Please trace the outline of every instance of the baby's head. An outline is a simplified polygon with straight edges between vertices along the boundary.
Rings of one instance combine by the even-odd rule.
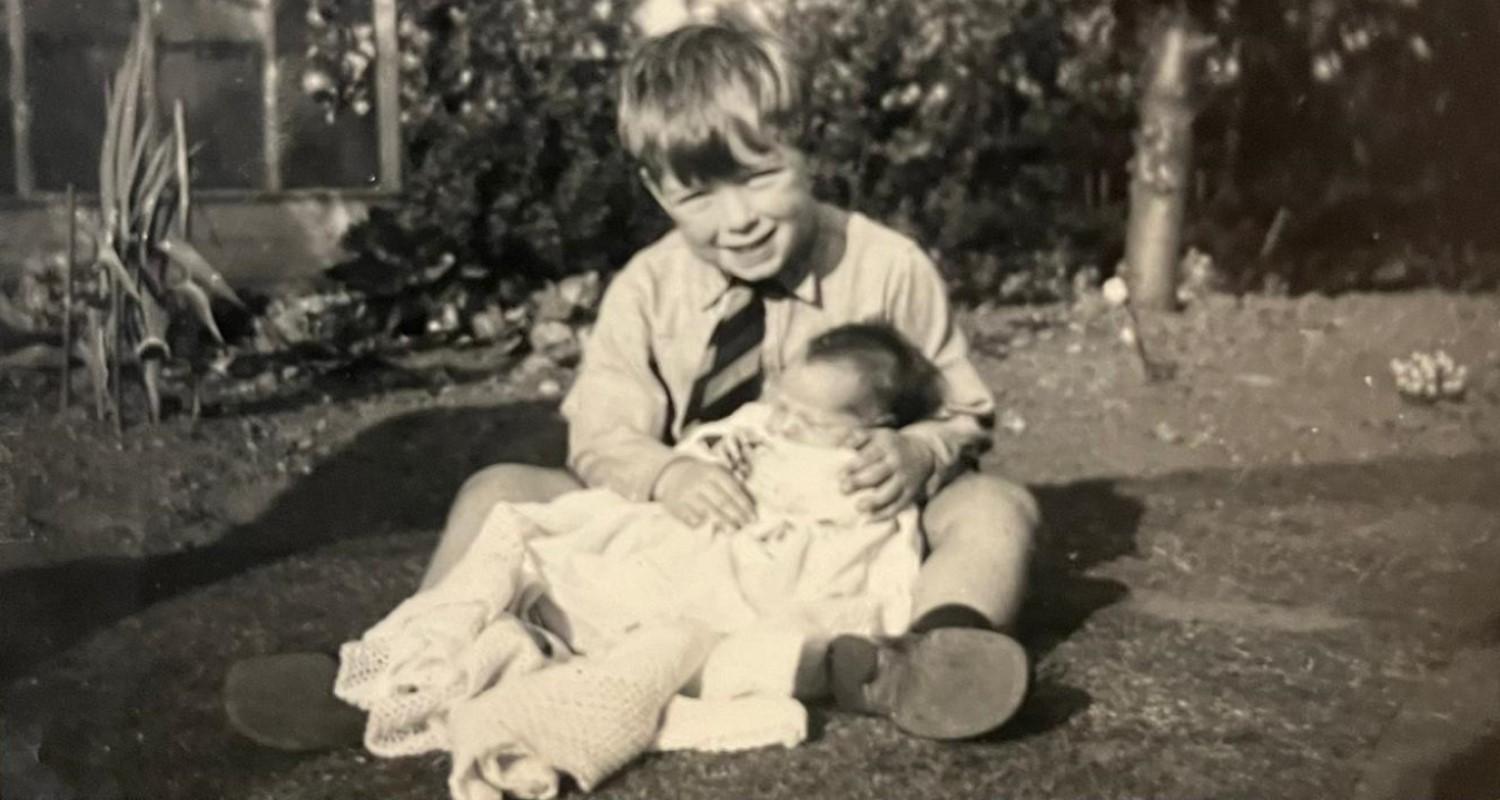
[[[851,430],[874,427],[901,427],[928,417],[940,408],[943,397],[942,379],[936,367],[902,335],[890,326],[876,323],[846,324],[829,330],[810,341],[801,358],[784,371],[767,399],[773,410],[768,426],[771,433],[808,444],[835,445]]]

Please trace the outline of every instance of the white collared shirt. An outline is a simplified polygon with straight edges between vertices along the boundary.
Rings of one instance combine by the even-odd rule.
[[[697,258],[675,231],[640,251],[614,278],[606,291],[576,379],[561,408],[569,423],[569,465],[587,485],[608,487],[633,500],[648,500],[661,471],[675,456],[669,445],[682,437],[683,411],[719,315],[717,307],[730,283],[720,271]],[[936,467],[929,495],[990,444],[994,399],[968,358],[967,342],[955,325],[942,278],[928,256],[908,238],[864,216],[824,205],[807,268],[786,297],[767,298],[762,360],[767,381],[773,381],[812,338],[837,325],[869,321],[886,322],[908,337],[939,369],[945,382],[944,406],[936,417],[903,429],[932,446]]]

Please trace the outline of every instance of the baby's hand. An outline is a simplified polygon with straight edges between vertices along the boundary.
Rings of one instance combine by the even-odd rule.
[[[713,446],[713,453],[727,464],[732,474],[743,480],[748,477],[751,469],[750,458],[750,451],[764,441],[758,432],[744,428],[738,428],[727,431]]]

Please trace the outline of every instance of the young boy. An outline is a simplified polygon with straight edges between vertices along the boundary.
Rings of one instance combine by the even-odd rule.
[[[915,243],[863,216],[817,202],[810,193],[801,75],[774,39],[731,27],[693,24],[645,42],[623,70],[619,127],[623,143],[641,165],[640,177],[676,226],[671,233],[638,253],[610,283],[564,414],[570,424],[568,465],[573,473],[504,464],[477,474],[461,490],[425,580],[432,584],[459,557],[494,502],[545,500],[583,484],[612,488],[630,499],[659,501],[685,522],[740,527],[755,519],[754,502],[730,469],[673,452],[671,445],[694,425],[725,416],[751,398],[819,333],[843,323],[877,319],[907,336],[939,370],[946,387],[940,412],[900,429],[859,430],[845,443],[857,450],[842,487],[878,518],[888,518],[913,503],[922,503],[921,521],[930,552],[917,579],[912,634],[895,641],[841,641],[835,649],[834,688],[842,707],[909,721],[923,705],[924,724],[902,726],[914,733],[943,739],[975,735],[1002,723],[1011,710],[1003,698],[971,696],[969,676],[1026,669],[999,646],[1018,609],[1039,512],[1023,487],[971,469],[976,456],[989,446],[993,399],[970,363],[935,266]]]
[[[497,502],[543,502],[584,485],[610,488],[630,499],[659,501],[689,526],[710,522],[734,529],[754,521],[757,509],[741,481],[725,466],[675,452],[671,446],[695,425],[723,418],[759,393],[818,334],[841,324],[874,320],[890,325],[912,341],[941,374],[945,389],[940,411],[902,428],[858,429],[843,443],[856,451],[840,487],[877,519],[889,519],[916,502],[928,550],[914,588],[911,633],[897,639],[840,638],[831,649],[829,672],[840,707],[888,717],[911,734],[935,738],[971,737],[1001,725],[1016,706],[1003,692],[981,689],[1024,684],[1025,658],[1006,636],[1018,609],[1039,512],[1024,488],[973,469],[976,456],[989,446],[993,399],[969,361],[936,268],[915,243],[865,217],[818,202],[810,194],[801,75],[776,41],[726,25],[691,25],[644,42],[622,72],[619,130],[625,146],[641,165],[640,177],[674,223],[675,230],[637,254],[610,283],[577,378],[561,409],[570,425],[568,471],[505,463],[472,475],[457,495],[422,585],[431,587],[458,561]],[[280,679],[260,681],[262,694],[275,695]]]

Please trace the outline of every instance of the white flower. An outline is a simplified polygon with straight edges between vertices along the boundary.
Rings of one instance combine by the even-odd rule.
[[[1104,298],[1111,306],[1122,306],[1129,300],[1129,289],[1124,280],[1119,276],[1113,276],[1104,282],[1102,289]]]
[[[305,94],[311,96],[317,96],[331,93],[334,89],[334,83],[332,79],[326,72],[316,69],[303,72],[301,83],[302,89]]]
[[[1343,67],[1343,61],[1337,52],[1320,55],[1315,58],[1312,67],[1313,75],[1317,81],[1324,83],[1332,81],[1342,73]]]

